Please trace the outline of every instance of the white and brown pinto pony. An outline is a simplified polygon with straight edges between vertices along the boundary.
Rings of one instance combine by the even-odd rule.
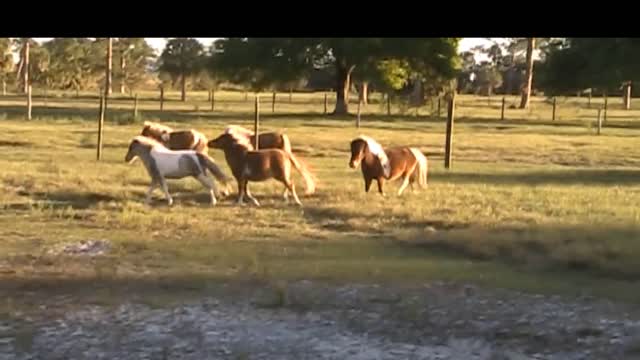
[[[367,136],[361,135],[350,142],[351,155],[349,166],[355,169],[360,165],[365,184],[365,192],[369,191],[373,180],[377,181],[379,194],[384,195],[383,186],[385,180],[391,181],[402,178],[402,183],[398,191],[400,196],[409,184],[413,190],[413,183],[417,181],[421,187],[427,187],[427,177],[428,165],[427,158],[419,149],[411,147],[394,147],[385,149],[376,141],[372,138]]]
[[[304,160],[294,154],[292,151],[291,143],[289,137],[284,133],[280,131],[268,132],[260,133],[258,138],[259,142],[259,149],[279,149],[289,154],[301,167],[305,169],[303,175],[305,178],[305,194],[309,195],[314,193],[316,188],[316,179],[309,167]],[[252,148],[255,143],[255,135],[253,131],[237,125],[229,125],[225,128],[224,133],[232,135],[235,139],[243,139],[242,142],[250,144]]]
[[[198,131],[193,129],[187,130],[175,130],[168,126],[162,124],[151,122],[145,122],[142,129],[141,135],[152,138],[164,144],[168,148],[172,150],[192,150],[203,153],[207,153],[207,139],[205,135]]]
[[[207,170],[218,180],[226,185],[230,180],[207,154],[202,153],[192,150],[170,150],[161,143],[153,139],[138,135],[131,140],[125,159],[127,163],[133,163],[137,157],[141,160],[151,179],[151,183],[146,195],[146,203],[150,202],[151,194],[156,187],[160,187],[163,191],[169,206],[173,205],[173,199],[169,193],[167,184],[165,179],[179,179],[187,177],[193,177],[209,190],[212,205],[217,205],[216,195],[217,189],[214,180],[207,176]]]
[[[242,205],[245,195],[257,206],[261,205],[251,194],[248,188],[248,181],[261,182],[270,179],[275,179],[279,181],[285,186],[284,197],[285,202],[289,201],[288,194],[292,194],[297,205],[302,206],[295,190],[295,186],[291,178],[291,170],[292,166],[302,174],[305,179],[311,178],[306,169],[302,167],[295,157],[280,149],[261,149],[255,152],[247,137],[232,132],[223,134],[208,142],[209,147],[223,150],[227,163],[231,169],[233,175],[236,179],[238,187],[238,196],[237,203]]]

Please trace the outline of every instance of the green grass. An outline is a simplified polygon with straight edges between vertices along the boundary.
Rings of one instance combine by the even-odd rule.
[[[319,180],[317,195],[302,197],[303,209],[283,204],[281,186],[274,181],[250,184],[252,192],[262,203],[262,208],[234,206],[233,199],[225,199],[215,208],[208,206],[208,193],[194,180],[169,181],[176,205],[169,209],[157,191],[153,206],[142,205],[149,178],[140,163],[125,165],[124,156],[129,139],[140,131],[140,120],[161,120],[178,128],[195,128],[213,137],[229,123],[251,126],[253,104],[240,93],[217,92],[217,110],[209,113],[205,93],[193,94],[189,102],[168,101],[162,114],[152,92],[140,94],[140,119],[131,121],[132,100],[117,97],[110,102],[102,162],[95,162],[96,101],[88,96],[77,99],[50,92],[45,108],[43,98],[35,98],[34,121],[23,121],[23,99],[16,97],[0,98],[0,147],[3,155],[0,159],[0,275],[7,293],[39,288],[78,289],[83,284],[145,288],[147,283],[193,290],[219,280],[234,281],[254,279],[276,281],[305,278],[339,282],[366,281],[418,282],[439,279],[464,281],[523,290],[567,294],[585,293],[640,302],[640,294],[628,290],[640,276],[640,209],[640,151],[637,145],[638,127],[632,120],[638,112],[615,109],[617,103],[611,98],[610,120],[600,137],[588,126],[593,119],[584,99],[560,99],[560,121],[550,122],[550,106],[541,98],[533,99],[532,111],[507,109],[507,120],[500,121],[499,99],[459,96],[454,145],[454,168],[443,170],[444,120],[430,115],[430,104],[419,109],[420,117],[396,113],[388,118],[384,106],[373,103],[364,110],[361,131],[354,129],[354,118],[325,118],[322,94],[295,94],[291,104],[283,93],[272,115],[269,95],[263,101],[262,129],[287,129],[296,152],[312,166]],[[429,189],[396,197],[398,183],[386,184],[387,197],[364,193],[361,173],[348,168],[348,142],[359,133],[366,133],[386,145],[418,145],[430,158]],[[79,259],[47,253],[58,244],[85,239],[108,239],[115,244],[115,253],[100,259]],[[210,153],[222,165],[225,159],[214,149]],[[294,175],[300,189],[303,183]]]

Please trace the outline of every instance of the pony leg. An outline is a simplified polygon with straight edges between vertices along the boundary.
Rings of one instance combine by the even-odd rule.
[[[161,187],[165,195],[165,197],[167,200],[169,206],[172,206],[173,204],[173,199],[170,194],[168,190],[168,187],[165,180],[161,178],[160,183]]]
[[[153,191],[157,185],[155,182],[152,182],[146,194],[145,202],[147,205],[150,204],[151,200],[151,196]]]
[[[384,179],[380,178],[376,179],[378,187],[378,189],[379,193],[383,196],[385,196],[383,189]]]
[[[302,204],[299,199],[296,192],[295,191],[295,187],[293,183],[290,183],[286,185],[288,189],[292,194],[294,198],[294,200],[298,206],[302,206]]]
[[[215,185],[215,182],[210,179],[209,177],[205,176],[201,173],[197,178],[198,181],[205,187],[209,189],[210,197],[211,201],[211,205],[214,206],[217,204],[217,200],[215,194],[217,191],[217,189]]]
[[[246,181],[244,185],[245,191],[245,192],[247,196],[256,206],[260,206],[260,204],[257,199],[256,199],[253,197],[248,189],[248,181]]]
[[[289,204],[287,203],[289,203],[289,190],[286,186],[283,194],[283,196],[285,203]]]
[[[238,198],[236,203],[239,205],[243,205],[244,203],[244,192],[243,181],[245,180],[239,180],[237,181],[238,189]]]
[[[403,192],[408,185],[409,183],[409,176],[405,176],[403,179],[402,185],[400,187],[398,191],[398,196],[402,195]]]
[[[367,192],[368,193],[370,189],[372,182],[373,179],[371,178],[365,178],[365,192]]]

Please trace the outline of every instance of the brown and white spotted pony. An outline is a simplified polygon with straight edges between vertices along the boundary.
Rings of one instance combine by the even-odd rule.
[[[304,160],[300,158],[293,153],[289,137],[285,133],[278,131],[259,133],[259,149],[279,149],[284,151],[297,161],[305,170],[304,176],[308,176],[309,178],[305,178],[305,194],[309,195],[314,193],[316,188],[316,181],[315,177]],[[245,138],[244,143],[249,143],[253,150],[253,144],[255,144],[255,136],[253,131],[237,125],[230,125],[225,128],[224,133],[233,135],[236,138]]]
[[[304,167],[290,154],[280,149],[261,149],[255,152],[252,146],[245,137],[230,133],[225,133],[208,142],[209,147],[223,150],[227,162],[238,184],[238,204],[243,204],[245,194],[256,206],[260,206],[259,202],[249,193],[248,182],[261,182],[270,179],[275,179],[284,184],[285,190],[283,195],[285,202],[289,201],[288,196],[290,192],[293,196],[295,201],[298,205],[302,205],[296,193],[294,184],[291,178],[291,169],[292,165],[302,174],[305,179],[309,179],[310,175]]]
[[[368,192],[371,186],[373,179],[377,181],[379,193],[384,195],[383,186],[385,180],[391,181],[402,178],[402,184],[397,192],[400,196],[409,184],[413,188],[413,183],[417,181],[421,187],[427,187],[427,178],[428,164],[427,159],[419,149],[410,147],[395,147],[384,149],[380,144],[370,137],[362,135],[352,140],[350,144],[351,152],[351,158],[349,162],[349,166],[355,169],[360,165],[365,183],[365,191]]]
[[[172,128],[158,123],[150,122],[145,122],[142,130],[141,135],[152,138],[164,144],[168,148],[172,150],[194,150],[203,153],[207,153],[208,149],[207,144],[207,139],[205,135],[198,131],[193,129],[187,130],[175,130]]]
[[[176,151],[168,149],[161,143],[153,139],[143,136],[136,136],[131,141],[125,158],[125,162],[132,163],[137,157],[141,160],[151,178],[151,183],[146,196],[146,202],[149,203],[152,192],[157,186],[163,190],[169,206],[173,205],[173,199],[169,193],[167,184],[165,179],[180,179],[186,177],[194,177],[204,186],[209,189],[212,206],[217,203],[215,194],[217,189],[214,180],[207,176],[207,170],[218,180],[226,185],[230,180],[207,154],[202,153],[192,150],[180,150]]]

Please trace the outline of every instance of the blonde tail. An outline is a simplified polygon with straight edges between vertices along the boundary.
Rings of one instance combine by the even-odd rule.
[[[417,165],[412,176],[412,178],[417,175],[418,180],[418,184],[423,188],[427,186],[428,161],[426,157],[419,149],[415,148],[411,148],[409,149],[417,160]]]
[[[206,154],[197,152],[196,154],[200,162],[201,166],[202,166],[211,172],[212,175],[219,181],[225,185],[229,184],[231,180],[220,168],[210,156]]]
[[[316,185],[313,174],[308,170],[308,167],[298,160],[296,156],[292,153],[287,153],[291,162],[296,169],[302,176],[304,178],[306,190],[306,194],[313,194],[315,191]]]
[[[283,149],[281,149],[287,153],[292,154],[291,144],[289,139],[287,135],[285,134],[281,134],[282,139],[283,143]]]

